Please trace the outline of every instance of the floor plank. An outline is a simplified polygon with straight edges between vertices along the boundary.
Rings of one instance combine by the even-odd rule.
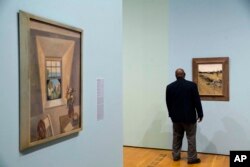
[[[222,155],[202,154],[198,154],[198,156],[201,160],[201,163],[191,165],[187,164],[187,154],[186,152],[182,152],[181,156],[182,156],[181,160],[176,162],[172,160],[172,155],[170,150],[149,149],[145,148],[125,147],[124,148],[124,167],[229,167],[229,156]]]

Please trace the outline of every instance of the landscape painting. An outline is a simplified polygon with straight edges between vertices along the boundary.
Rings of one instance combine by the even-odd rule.
[[[197,84],[199,92],[200,95],[202,100],[217,100],[228,101],[229,99],[229,69],[228,71],[229,65],[229,58],[227,57],[217,57],[215,58],[194,58],[192,64],[193,62],[193,81]]]
[[[199,64],[198,67],[198,88],[200,95],[223,95],[223,85],[222,80],[223,82],[222,64]]]

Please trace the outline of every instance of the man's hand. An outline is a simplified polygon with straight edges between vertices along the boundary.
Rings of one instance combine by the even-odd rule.
[[[202,121],[203,117],[201,117],[197,119],[198,123],[200,123]]]

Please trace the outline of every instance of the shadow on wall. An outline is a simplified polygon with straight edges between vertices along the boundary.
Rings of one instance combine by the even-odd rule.
[[[204,153],[216,153],[217,151],[216,145],[213,143],[213,139],[211,142],[206,136],[202,131],[202,128],[201,128],[199,123],[197,123],[196,141],[197,148],[197,152]],[[186,133],[185,132],[183,139],[182,147],[182,151],[187,151],[188,149],[188,143],[186,135]],[[172,149],[172,138],[173,133],[171,128],[170,136],[170,142],[168,143],[169,149]],[[172,129],[172,123],[171,121],[171,125],[169,125]]]
[[[60,143],[65,141],[68,140],[72,139],[78,136],[80,134],[78,133],[75,133],[71,134],[67,136],[62,137],[55,140],[53,140],[49,142],[38,145],[27,149],[22,151],[23,152],[19,152],[20,157],[21,156],[24,156],[28,154],[32,153],[39,150],[43,149],[47,147],[49,147],[56,144],[60,144]],[[0,161],[0,167],[2,167],[1,164],[2,161]]]
[[[230,150],[244,150],[249,149],[249,147],[250,139],[248,139],[246,134],[247,134],[243,129],[241,124],[237,123],[238,122],[234,119],[229,117],[222,118],[222,122],[224,126],[224,130],[220,130],[216,131],[216,128],[214,134],[212,138],[208,139],[204,134],[206,133],[202,133],[202,129],[198,125],[197,132],[197,148],[198,152],[213,153],[230,155]]]
[[[0,166],[2,167],[7,166],[4,162],[1,156],[0,157]]]
[[[202,131],[202,127],[200,127],[198,123],[197,130],[197,151],[200,152],[209,153],[224,154],[229,155],[229,150],[245,150],[250,148],[249,144],[250,140],[247,135],[247,134],[242,127],[242,125],[238,123],[234,118],[226,117],[221,120],[224,126],[224,130],[218,130],[214,129],[214,134],[211,139],[206,137],[206,132]],[[170,149],[172,148],[172,124],[171,120],[167,118],[166,113],[162,115],[162,112],[158,112],[154,120],[150,125],[141,141],[142,146],[144,147]],[[187,146],[186,135],[183,141],[183,145],[182,150],[186,150]]]
[[[197,125],[197,142],[196,140],[197,146],[197,151],[199,152],[210,153],[217,153],[217,149],[215,144],[214,144],[212,139],[212,141],[208,141],[210,140],[204,135],[203,134],[199,125],[199,122]],[[198,145],[200,145],[203,147],[199,147]]]
[[[172,131],[171,133],[169,126],[166,124],[171,120],[167,120],[166,112],[159,111],[156,115],[154,120],[149,127],[146,132],[141,142],[144,147],[156,148],[165,149],[170,145],[171,145],[172,137]]]
[[[243,6],[247,9],[245,10],[249,12],[248,14],[250,15],[250,9],[249,11],[250,5],[250,1],[248,0],[242,0],[244,1],[239,1],[239,3],[243,3],[242,7]]]
[[[236,120],[229,117],[226,117],[222,119],[225,129],[225,131],[220,131],[216,132],[212,140],[212,141],[221,142],[225,149],[225,152],[229,154],[229,151],[232,150],[242,150],[249,149],[250,147],[249,148],[250,139],[248,138],[247,137],[247,132],[244,131],[244,129],[241,124],[237,123],[237,121]]]

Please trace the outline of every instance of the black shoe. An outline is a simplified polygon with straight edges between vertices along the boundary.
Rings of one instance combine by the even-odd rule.
[[[196,164],[201,162],[202,161],[198,158],[191,161],[188,161],[188,164]]]
[[[172,159],[175,161],[179,161],[181,158],[181,157],[177,157]]]

